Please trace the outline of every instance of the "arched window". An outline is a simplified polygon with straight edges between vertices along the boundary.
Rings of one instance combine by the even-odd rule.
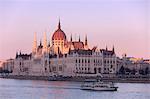
[[[76,58],[76,64],[78,62]]]

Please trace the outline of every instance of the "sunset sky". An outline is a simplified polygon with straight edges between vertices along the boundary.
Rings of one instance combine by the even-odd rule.
[[[125,53],[129,56],[148,58],[150,58],[150,0],[81,0],[22,0],[0,0],[0,60],[2,59],[15,58],[16,51],[20,51],[20,50],[24,53],[30,53],[32,49],[33,38],[34,32],[38,32],[37,33],[38,44],[43,37],[43,32],[47,31],[47,39],[50,40],[52,35],[57,28],[58,21],[60,17],[62,29],[66,34],[69,41],[71,33],[77,41],[79,34],[83,41],[86,34],[87,34],[90,47],[97,46],[100,48],[105,48],[107,44],[108,49],[112,49],[113,44],[115,47],[116,55],[120,56]]]

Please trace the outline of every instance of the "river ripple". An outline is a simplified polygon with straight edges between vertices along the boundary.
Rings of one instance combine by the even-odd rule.
[[[150,84],[132,83],[119,83],[115,84],[119,87],[118,91],[114,92],[104,92],[92,91],[88,91],[80,90],[80,87],[81,83],[77,82],[70,82],[48,81],[29,80],[22,80],[4,79],[0,78],[0,99],[150,99]]]

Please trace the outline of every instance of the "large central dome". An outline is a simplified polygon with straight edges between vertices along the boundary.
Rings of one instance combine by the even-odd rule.
[[[65,34],[61,29],[60,21],[59,20],[58,28],[54,33],[52,37],[52,40],[66,40],[66,35]]]

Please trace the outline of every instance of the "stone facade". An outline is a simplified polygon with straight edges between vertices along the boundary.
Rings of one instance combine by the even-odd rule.
[[[117,70],[117,58],[115,53],[114,48],[112,50],[104,49],[98,49],[97,47],[89,48],[88,43],[87,37],[86,35],[84,43],[80,40],[80,36],[78,41],[74,41],[72,40],[72,36],[70,37],[70,41],[68,41],[66,35],[61,29],[60,21],[59,20],[58,29],[53,33],[52,40],[52,45],[48,44],[47,45],[47,40],[46,33],[44,33],[44,37],[43,42],[40,41],[39,47],[37,44],[36,34],[35,32],[34,38],[32,52],[31,54],[22,54],[20,51],[20,54],[16,53],[16,57],[14,61],[14,67],[13,74],[16,75],[24,75],[43,76],[101,76],[101,74],[115,74]]]

